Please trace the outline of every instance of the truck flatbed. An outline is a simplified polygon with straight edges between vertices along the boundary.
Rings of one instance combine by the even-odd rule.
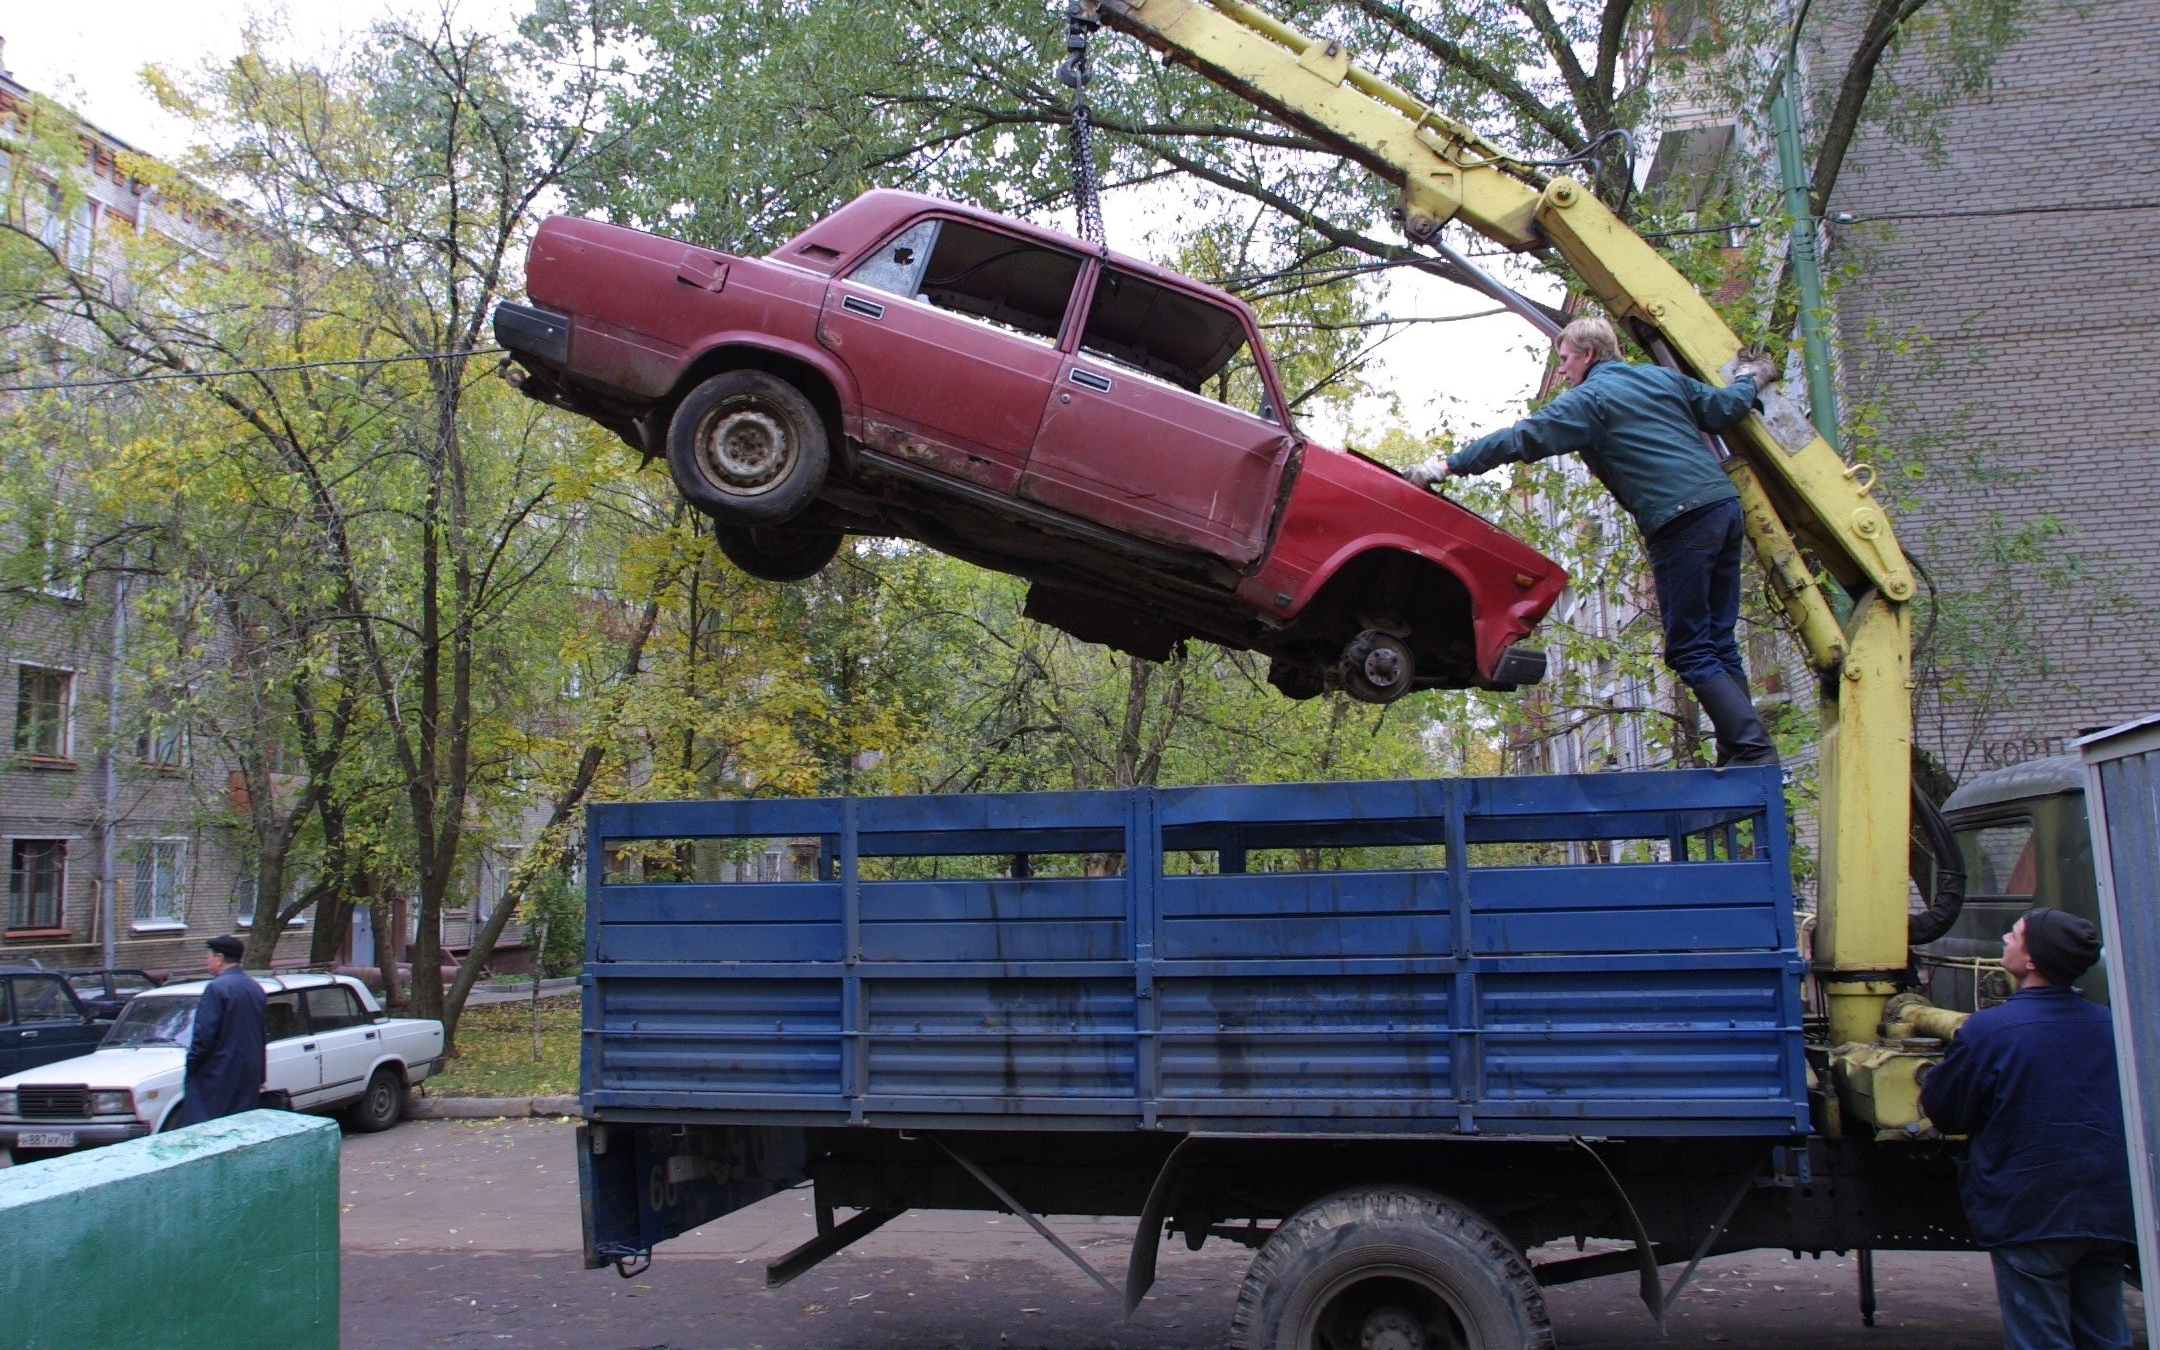
[[[912,1128],[1640,1136],[1798,1136],[1809,1128],[1785,813],[1775,771],[1636,774],[867,799],[636,803],[593,807],[584,1105],[595,1120]]]

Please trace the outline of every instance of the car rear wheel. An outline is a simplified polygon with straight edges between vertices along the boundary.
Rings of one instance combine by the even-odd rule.
[[[743,526],[769,525],[790,519],[809,505],[822,486],[829,466],[830,448],[826,427],[808,397],[783,378],[758,370],[733,370],[714,375],[696,386],[677,407],[667,429],[666,448],[671,472],[679,491],[689,503],[721,523]]]
[[[741,527],[715,521],[714,531],[721,552],[745,574],[763,581],[790,582],[804,580],[818,573],[836,556],[844,540],[843,532],[833,529],[777,527]]]
[[[356,1132],[371,1133],[387,1130],[402,1118],[404,1085],[395,1070],[385,1067],[377,1069],[370,1079],[363,1095],[346,1113],[346,1121]]]

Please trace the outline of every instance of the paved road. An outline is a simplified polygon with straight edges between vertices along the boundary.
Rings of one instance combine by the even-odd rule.
[[[991,1214],[909,1214],[781,1290],[763,1289],[762,1265],[814,1231],[805,1197],[785,1193],[666,1246],[652,1270],[632,1281],[581,1269],[573,1133],[566,1123],[412,1121],[382,1135],[346,1137],[343,1165],[344,1350],[415,1350],[419,1347],[553,1347],[569,1350],[1197,1350],[1221,1346],[1248,1253],[1213,1242],[1199,1254],[1167,1245],[1157,1286],[1129,1323],[1117,1321],[1115,1304],[1015,1218]],[[1708,1261],[1678,1305],[1663,1338],[1635,1299],[1632,1277],[1613,1276],[1548,1291],[1559,1343],[1567,1350],[1662,1350],[1702,1344],[1765,1350],[1844,1350],[1875,1345],[1903,1350],[1994,1350],[2002,1344],[1985,1256],[1884,1253],[1877,1258],[1880,1314],[1872,1332],[1858,1322],[1852,1262],[1766,1253]],[[1119,1283],[1131,1221],[1056,1220],[1057,1230]]]

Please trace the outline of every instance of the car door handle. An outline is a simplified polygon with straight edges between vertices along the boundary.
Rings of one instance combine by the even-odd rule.
[[[842,309],[874,320],[881,319],[885,311],[884,306],[852,295],[842,297]]]
[[[364,1033],[364,1039],[369,1040],[374,1040],[378,1039],[378,1033],[372,1030]]]
[[[1113,383],[1110,377],[1075,366],[1069,372],[1069,378],[1072,383],[1101,392],[1107,392],[1112,389]]]
[[[310,1042],[302,1044],[303,1051],[315,1051],[317,1047],[316,1043]]]

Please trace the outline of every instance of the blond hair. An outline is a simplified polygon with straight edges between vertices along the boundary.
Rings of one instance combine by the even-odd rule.
[[[1566,326],[1559,338],[1559,344],[1589,353],[1593,362],[1619,359],[1618,335],[1610,321],[1602,317],[1586,317],[1574,320]]]

